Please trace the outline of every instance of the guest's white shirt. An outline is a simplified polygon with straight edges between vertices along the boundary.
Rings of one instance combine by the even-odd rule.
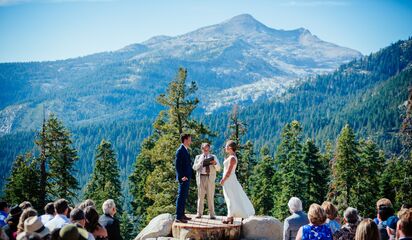
[[[46,223],[45,227],[47,227],[51,233],[54,229],[61,228],[66,225],[70,223],[69,219],[64,215],[60,214],[57,214],[53,219]]]
[[[49,214],[45,214],[40,216],[41,222],[44,224],[42,225],[47,225],[45,224],[54,218],[54,215]]]

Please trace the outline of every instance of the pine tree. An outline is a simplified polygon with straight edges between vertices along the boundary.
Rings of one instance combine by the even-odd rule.
[[[70,200],[77,197],[76,191],[79,189],[77,180],[73,175],[75,171],[74,164],[78,159],[76,150],[71,146],[72,142],[70,138],[70,133],[57,118],[54,114],[51,114],[46,124],[46,139],[48,150],[47,155],[50,159],[49,165],[48,182],[48,189],[53,199],[60,198],[64,198]]]
[[[353,189],[352,193],[353,197],[351,205],[357,208],[361,216],[368,217],[372,217],[375,213],[375,206],[370,203],[375,203],[379,198],[379,188],[376,186],[379,186],[379,181],[384,166],[385,160],[383,152],[379,151],[377,146],[372,140],[364,141],[363,140],[359,142],[360,150],[360,160],[356,167],[357,167],[357,175],[356,184]]]
[[[307,199],[307,205],[314,203],[321,203],[324,201],[327,194],[328,188],[329,173],[328,168],[328,160],[322,157],[320,153],[318,148],[313,141],[314,140],[307,139],[303,147],[303,161],[307,167],[307,176],[308,180],[306,190],[307,188],[307,194],[305,198]]]
[[[273,184],[280,190],[275,191],[275,205],[272,211],[275,216],[276,217],[283,220],[289,213],[287,204],[290,198],[295,196],[302,200],[303,204],[307,203],[305,191],[307,182],[307,168],[302,158],[301,132],[302,130],[299,121],[293,121],[289,124],[286,124],[282,132],[282,139],[275,157],[275,162],[277,170],[276,174],[274,176],[274,180],[279,182]]]
[[[247,125],[242,121],[238,117],[238,107],[239,106],[235,105],[230,116],[230,123],[229,128],[231,131],[230,139],[234,141],[238,144],[237,157],[238,161],[236,171],[236,175],[239,181],[246,193],[250,193],[249,188],[250,190],[249,183],[250,185],[249,176],[252,176],[253,169],[256,164],[256,162],[253,150],[253,143],[250,141],[248,141],[244,144],[241,143],[241,138],[246,134],[247,130]]]
[[[134,230],[134,227],[132,223],[134,222],[133,219],[130,218],[129,214],[125,211],[124,211],[121,216],[120,223],[121,221],[120,228],[121,236],[122,236],[124,240],[132,240],[137,235]]]
[[[30,201],[34,207],[40,207],[40,199],[38,198],[40,189],[40,176],[38,166],[38,162],[32,157],[30,153],[27,153],[25,156],[21,155],[18,156],[13,164],[10,177],[7,179],[7,183],[5,187],[5,198],[9,203],[14,204],[18,204],[24,201]]]
[[[175,152],[180,143],[180,134],[184,132],[192,134],[191,157],[194,151],[200,152],[200,142],[208,141],[206,137],[213,135],[204,125],[195,121],[189,117],[199,102],[197,98],[190,97],[197,89],[196,85],[193,81],[190,85],[186,85],[187,72],[184,68],[180,68],[176,77],[169,85],[166,94],[161,94],[157,100],[165,109],[160,112],[154,124],[154,133],[150,141],[149,147],[141,150],[141,152],[137,158],[138,161],[135,166],[135,171],[130,177],[132,193],[136,199],[141,199],[148,198],[148,203],[141,204],[146,208],[135,207],[140,203],[134,203],[135,210],[135,214],[138,215],[145,212],[147,216],[138,223],[142,226],[154,217],[161,213],[174,213],[177,188],[175,180],[175,171],[174,164]],[[189,199],[195,199],[195,187],[194,178],[192,178],[191,189],[189,192]],[[196,211],[195,201],[188,201],[186,208],[188,212]],[[144,198],[142,192],[136,191],[139,186],[144,187]],[[140,172],[147,173],[147,176],[136,176]],[[144,169],[137,170],[138,166],[143,166]]]
[[[97,206],[102,206],[103,202],[108,199],[113,199],[116,204],[119,213],[121,213],[121,198],[122,196],[121,191],[120,176],[120,172],[117,159],[112,147],[111,143],[103,139],[97,148],[96,152],[95,161],[95,166],[93,172],[85,190],[84,199],[93,199]],[[98,210],[101,214],[101,210],[99,207]]]
[[[357,167],[359,163],[359,147],[352,129],[348,124],[342,130],[338,138],[337,143],[334,162],[333,161],[332,172],[333,176],[332,183],[331,191],[332,191],[329,195],[332,199],[337,205],[339,210],[342,211],[352,204],[351,193],[353,191],[358,175],[357,171]]]
[[[39,205],[41,207],[36,209],[42,209],[46,204],[48,199],[47,193],[48,179],[47,166],[48,158],[46,154],[47,148],[46,127],[46,122],[44,110],[43,108],[43,121],[41,130],[38,134],[38,139],[35,140],[35,143],[38,147],[40,151],[40,155],[38,159],[40,166],[40,171],[39,192]]]
[[[250,179],[251,185],[251,199],[255,209],[257,215],[268,215],[273,208],[273,189],[272,178],[275,172],[274,167],[274,159],[270,156],[269,149],[266,144],[261,150],[260,157],[261,155],[261,160],[257,164],[254,169],[253,174]]]
[[[137,223],[146,222],[146,212],[147,208],[153,204],[152,200],[146,196],[145,188],[146,184],[146,180],[149,175],[154,169],[154,165],[151,164],[151,160],[150,153],[155,143],[153,136],[149,138],[145,139],[141,145],[141,149],[139,154],[136,159],[133,173],[129,176],[130,188],[130,192],[133,197],[131,204],[134,211],[134,214],[137,218]],[[138,223],[138,229],[136,230],[141,230],[142,226]]]

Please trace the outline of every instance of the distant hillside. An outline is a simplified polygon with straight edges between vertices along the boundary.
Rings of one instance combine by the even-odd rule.
[[[370,138],[374,140],[388,153],[400,151],[400,144],[397,135],[402,120],[400,115],[406,111],[402,107],[407,99],[408,93],[408,87],[412,86],[412,39],[400,41],[378,52],[343,65],[333,73],[317,76],[302,84],[287,91],[283,96],[282,100],[277,100],[264,103],[253,104],[240,110],[238,116],[248,124],[248,132],[245,138],[256,142],[258,147],[268,142],[273,152],[279,140],[281,130],[285,123],[295,120],[301,121],[305,137],[314,138],[322,147],[327,140],[334,141],[344,125],[348,123],[354,128],[359,137]],[[213,115],[205,118],[206,123],[210,125],[218,132],[222,132],[227,125],[228,116]]]
[[[36,129],[42,121],[43,106],[47,112],[55,112],[71,127],[86,126],[90,124],[103,124],[107,122],[137,120],[146,117],[154,117],[160,109],[155,102],[155,97],[165,90],[168,82],[174,78],[177,68],[182,66],[188,69],[189,79],[196,81],[199,87],[198,94],[204,108],[200,111],[212,112],[224,109],[235,103],[247,105],[258,100],[262,101],[278,96],[290,87],[296,85],[297,78],[335,70],[338,66],[361,56],[360,52],[320,40],[306,29],[301,28],[294,30],[279,30],[270,28],[259,22],[250,15],[244,14],[215,25],[205,27],[176,37],[160,36],[152,38],[142,43],[130,45],[117,51],[100,53],[78,58],[59,61],[24,63],[0,63],[0,135],[14,132]]]

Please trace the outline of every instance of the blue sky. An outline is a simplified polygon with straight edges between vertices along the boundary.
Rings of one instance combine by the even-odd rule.
[[[87,55],[92,53],[116,50],[133,43],[141,42],[155,35],[168,35],[173,36],[185,33],[207,25],[216,24],[239,14],[248,13],[269,27],[288,30],[302,27],[306,28],[323,40],[358,50],[364,54],[368,54],[399,40],[412,36],[412,1],[366,0],[251,0],[156,0],[143,1],[137,0],[0,0],[0,62],[55,60]]]

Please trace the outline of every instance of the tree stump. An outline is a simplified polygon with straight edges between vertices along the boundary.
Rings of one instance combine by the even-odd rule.
[[[172,226],[172,233],[174,238],[181,239],[218,239],[235,240],[240,238],[242,219],[240,218],[235,218],[233,224],[223,224],[222,221],[227,217],[217,216],[215,220],[210,219],[209,216],[203,216],[199,219],[195,219],[195,215],[186,215],[192,218],[188,223],[178,223],[174,222]]]

